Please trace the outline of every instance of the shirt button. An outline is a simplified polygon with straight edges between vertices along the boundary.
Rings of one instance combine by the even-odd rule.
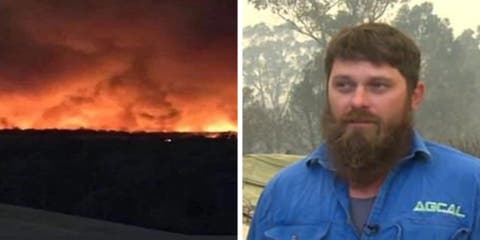
[[[298,236],[294,234],[294,235],[291,236],[291,240],[299,240]]]

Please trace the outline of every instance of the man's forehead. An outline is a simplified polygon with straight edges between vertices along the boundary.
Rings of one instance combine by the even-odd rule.
[[[396,68],[389,63],[385,61],[376,61],[364,58],[344,58],[338,57],[334,59],[333,63],[334,65],[337,63],[348,65],[363,64],[367,64],[376,67],[380,68],[381,67],[385,67]]]
[[[399,70],[393,67],[387,63],[376,63],[365,60],[350,60],[336,59],[333,64],[332,69],[330,76],[330,79],[341,77],[353,77],[368,78],[397,78],[401,80],[405,80],[399,71]]]

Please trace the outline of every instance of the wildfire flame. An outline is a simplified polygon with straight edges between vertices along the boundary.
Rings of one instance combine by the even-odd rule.
[[[174,116],[169,109],[155,108],[154,104],[149,106],[140,102],[126,106],[113,98],[94,98],[84,102],[78,99],[88,98],[88,94],[78,95],[76,100],[72,100],[69,94],[64,91],[58,95],[68,95],[61,97],[52,93],[30,99],[24,96],[18,97],[5,95],[0,98],[2,105],[0,109],[0,116],[9,116],[0,118],[0,128],[41,129],[79,129],[108,130],[157,132],[158,131],[169,132],[173,131],[184,132],[214,132],[237,131],[235,116],[231,114],[225,109],[207,106],[215,106],[215,103],[204,102],[205,109],[197,108],[195,104],[183,105],[182,112]],[[172,101],[172,105],[176,105],[176,101]],[[127,94],[124,98],[130,98]],[[188,114],[186,117],[181,114]]]
[[[185,3],[139,0],[132,4],[128,1],[93,1],[44,1],[18,0],[0,2],[0,122],[0,128],[41,129],[80,129],[134,131],[177,131],[206,132],[237,131],[236,98],[236,4],[218,0],[205,5],[192,0],[188,12]]]

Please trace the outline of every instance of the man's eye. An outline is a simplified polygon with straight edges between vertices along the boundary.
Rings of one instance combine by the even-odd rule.
[[[370,84],[371,89],[375,91],[382,91],[387,89],[388,87],[388,85],[384,83],[378,82],[379,83],[374,83]]]
[[[335,88],[342,92],[344,92],[352,90],[354,88],[354,84],[353,84],[349,82],[339,82],[335,83]]]

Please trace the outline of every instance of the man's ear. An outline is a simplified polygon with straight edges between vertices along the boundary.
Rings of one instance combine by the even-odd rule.
[[[423,100],[424,99],[425,89],[425,85],[423,81],[419,81],[417,84],[417,85],[413,90],[411,97],[411,109],[414,111],[416,111]]]

